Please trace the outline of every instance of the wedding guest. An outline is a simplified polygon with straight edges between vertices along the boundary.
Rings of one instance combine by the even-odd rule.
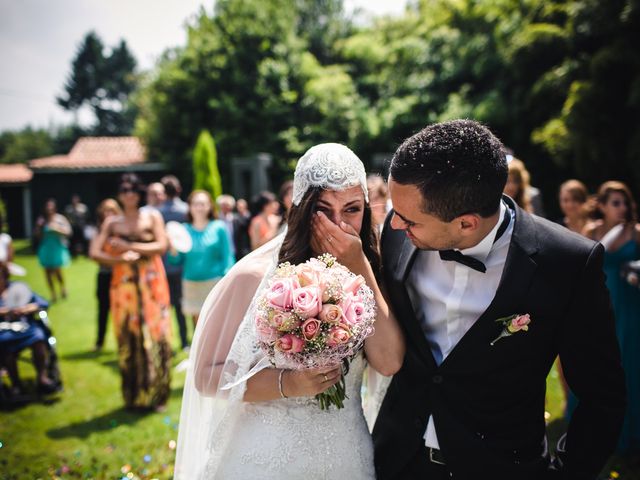
[[[244,198],[241,198],[237,200],[236,205],[236,210],[237,212],[240,216],[250,218],[251,214],[248,203]]]
[[[388,188],[385,180],[379,175],[372,174],[367,176],[367,182],[372,213],[372,219],[379,232],[381,232],[384,221],[388,212],[389,203],[388,192]]]
[[[108,264],[99,263],[96,283],[97,287],[96,294],[98,302],[98,328],[96,341],[94,351],[98,351],[103,348],[106,331],[107,321],[110,308],[110,287],[112,276],[112,267]],[[98,230],[107,218],[114,216],[122,216],[122,211],[116,200],[110,198],[102,201],[97,208],[96,216]],[[92,243],[96,240],[94,236]]]
[[[0,263],[10,263],[13,259],[14,251],[11,236],[7,233],[4,232],[4,221],[1,215],[0,217]]]
[[[252,251],[256,249],[275,237],[279,228],[281,217],[277,215],[279,208],[279,204],[274,194],[266,191],[255,196],[253,200],[251,209],[252,215],[249,227],[249,233]]]
[[[504,193],[512,198],[520,208],[530,213],[533,213],[533,209],[531,205],[531,201],[528,192],[530,185],[530,176],[522,161],[515,158],[513,158],[508,163],[508,177],[504,189]]]
[[[36,373],[38,389],[39,393],[51,393],[56,390],[57,386],[47,375],[47,359],[48,353],[46,343],[47,335],[41,324],[33,319],[33,314],[40,310],[48,308],[48,303],[41,297],[33,293],[28,304],[18,307],[10,307],[5,304],[5,298],[3,294],[10,285],[8,268],[5,263],[0,263],[0,364],[6,368],[12,385],[10,392],[13,396],[22,394],[23,388],[19,375],[17,357],[24,348],[32,348],[32,358]]]
[[[583,183],[575,179],[566,180],[560,187],[559,192],[559,202],[560,208],[564,216],[560,223],[572,231],[578,233],[582,233],[588,221],[588,212],[586,207],[589,195],[587,188]]]
[[[195,326],[203,304],[208,294],[233,265],[235,261],[231,249],[231,243],[224,222],[215,219],[210,194],[203,190],[195,190],[188,197],[189,211],[185,225],[192,241],[192,248],[187,252],[178,252],[171,245],[168,259],[171,264],[180,264],[182,268],[182,289],[183,293],[182,308],[185,316],[191,316]]]
[[[145,210],[151,208],[158,209],[160,205],[164,203],[166,200],[165,188],[162,183],[158,182],[154,182],[148,185],[146,193],[146,204],[140,210]]]
[[[640,313],[640,290],[635,286],[630,285],[621,275],[621,267],[624,263],[640,259],[640,226],[637,222],[636,203],[627,185],[617,181],[608,181],[601,185],[597,194],[598,211],[602,218],[587,225],[584,232],[587,237],[605,243],[606,249],[604,263],[607,285],[609,289],[616,320],[616,331],[621,351],[623,367],[625,372],[628,400],[628,406],[618,448],[620,453],[640,453],[640,322],[638,321]],[[616,235],[605,242],[605,236],[619,225],[623,228]]]
[[[51,296],[51,301],[55,302],[58,297],[56,290],[56,284],[57,282],[59,292],[62,298],[67,298],[67,293],[61,268],[69,264],[70,260],[70,255],[67,245],[67,238],[71,233],[71,227],[67,219],[62,215],[57,212],[55,199],[48,199],[45,204],[43,214],[38,220],[36,224],[35,234],[39,240],[37,254],[40,265],[44,268],[47,282]]]
[[[281,207],[282,227],[286,226],[288,212],[289,212],[293,203],[293,180],[287,180],[281,185],[278,196],[281,203]]]
[[[87,240],[85,237],[85,227],[87,226],[89,219],[89,211],[86,205],[81,202],[79,195],[75,194],[71,198],[71,203],[65,207],[64,213],[71,226],[72,232],[70,239],[70,250],[73,255],[86,254],[87,250]]]
[[[139,211],[139,205],[144,195],[144,187],[136,174],[126,173],[120,179],[118,200],[123,209],[123,215],[111,216],[104,221],[97,237],[91,246],[91,257],[100,263],[113,265],[110,294],[111,304],[111,315],[118,346],[119,365],[122,378],[122,391],[126,408],[133,410],[147,409],[164,410],[170,394],[171,327],[169,290],[161,256],[167,250],[167,240],[163,222],[159,213],[154,211]]]
[[[216,203],[218,210],[219,219],[224,222],[231,248],[232,253],[235,257],[236,252],[235,235],[237,224],[239,220],[238,216],[234,211],[236,202],[233,196],[225,194],[217,196]]]
[[[166,175],[161,180],[164,190],[167,199],[157,207],[162,216],[165,224],[171,221],[182,223],[187,220],[188,206],[180,197],[182,190],[180,182],[174,175]],[[182,269],[181,265],[173,265],[168,262],[165,255],[163,261],[168,281],[171,300],[171,304],[174,308],[180,334],[181,348],[185,350],[188,346],[186,321],[183,313],[182,304]]]
[[[559,202],[560,208],[564,216],[558,222],[573,232],[582,234],[588,220],[588,212],[587,203],[589,194],[585,185],[577,179],[571,179],[564,182],[559,189]],[[563,372],[561,363],[558,361],[557,365],[561,383],[565,394],[566,402],[565,416],[568,420],[575,409],[577,405],[577,399],[569,388]]]

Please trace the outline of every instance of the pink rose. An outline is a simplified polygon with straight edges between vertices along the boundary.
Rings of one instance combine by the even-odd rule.
[[[302,325],[302,331],[303,335],[306,340],[312,340],[317,336],[320,331],[321,322],[317,319],[313,318],[308,318]]]
[[[266,295],[269,305],[275,308],[286,310],[291,310],[293,307],[293,293],[295,289],[299,288],[299,284],[298,281],[290,278],[282,278],[274,281]]]
[[[531,321],[529,313],[523,315],[519,315],[512,319],[508,327],[509,332],[513,333],[517,332],[521,330],[528,331],[528,325]]]
[[[329,323],[339,323],[342,316],[343,316],[343,312],[340,306],[331,304],[324,304],[318,318],[324,322]]]
[[[258,317],[256,320],[256,329],[257,335],[259,340],[267,343],[271,343],[275,341],[278,337],[278,333],[276,329],[272,328],[269,324],[266,319]]]
[[[320,292],[318,286],[310,286],[306,287],[297,288],[293,293],[293,308],[296,313],[303,318],[307,318],[316,317],[322,308],[322,304],[320,300]]]
[[[349,293],[342,301],[340,305],[343,311],[343,317],[346,323],[350,325],[353,325],[360,322],[364,313],[364,304],[359,301],[359,297],[357,297]]]
[[[280,331],[289,331],[297,328],[300,324],[299,320],[291,313],[279,312],[270,316],[269,322],[270,326]]]
[[[318,272],[311,265],[303,264],[296,267],[296,272],[300,285],[303,287],[316,284],[318,283]]]
[[[292,334],[285,334],[277,340],[275,344],[275,348],[280,351],[286,353],[297,353],[301,352],[304,348],[305,343],[304,340]]]
[[[344,326],[334,326],[329,330],[327,338],[327,345],[330,347],[335,347],[344,344],[348,342],[352,335],[350,331]]]
[[[343,289],[347,294],[351,293],[351,294],[355,295],[362,285],[365,284],[365,279],[361,275],[357,275],[352,277],[345,282]]]

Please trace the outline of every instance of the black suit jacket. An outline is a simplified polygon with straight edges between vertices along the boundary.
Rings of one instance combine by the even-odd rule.
[[[546,377],[559,353],[565,376],[579,403],[569,426],[562,471],[553,476],[570,479],[594,479],[615,447],[625,410],[625,388],[612,312],[602,266],[604,250],[602,246],[543,219],[528,214],[504,198],[516,212],[514,228],[504,271],[495,297],[487,309],[441,364],[437,366],[413,310],[405,285],[417,251],[402,231],[391,229],[388,216],[382,239],[383,272],[392,307],[407,336],[407,351],[403,367],[393,378],[373,430],[377,476],[382,480],[400,478],[402,470],[424,445],[423,437],[429,417],[433,415],[440,447],[453,478],[478,480],[489,479],[539,480],[549,477],[549,458],[545,446],[545,399]],[[503,329],[496,319],[517,313],[531,315],[530,328],[490,345]]]

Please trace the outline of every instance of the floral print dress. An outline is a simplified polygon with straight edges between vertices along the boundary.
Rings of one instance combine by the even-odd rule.
[[[171,349],[170,296],[165,272],[160,255],[153,255],[132,263],[122,263],[114,265],[110,290],[111,314],[118,345],[119,366],[122,377],[122,392],[127,408],[152,408],[165,405],[170,395],[170,369]]]

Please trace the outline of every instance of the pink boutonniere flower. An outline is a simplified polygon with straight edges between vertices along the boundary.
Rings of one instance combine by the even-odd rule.
[[[501,338],[510,336],[520,331],[528,331],[531,319],[529,314],[516,314],[509,316],[500,318],[495,321],[503,325],[503,329],[498,337],[489,344],[492,346]]]

